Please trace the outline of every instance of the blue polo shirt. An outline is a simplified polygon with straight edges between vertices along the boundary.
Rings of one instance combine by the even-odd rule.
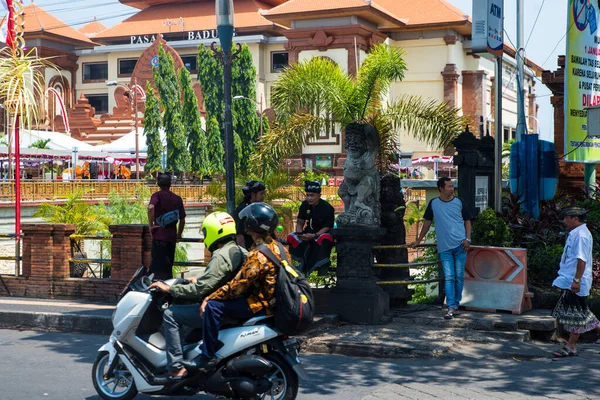
[[[460,198],[454,197],[448,201],[444,201],[439,197],[431,200],[428,205],[423,218],[434,223],[437,240],[437,249],[439,253],[454,249],[461,245],[463,241],[467,238],[464,223],[472,218],[468,209]]]

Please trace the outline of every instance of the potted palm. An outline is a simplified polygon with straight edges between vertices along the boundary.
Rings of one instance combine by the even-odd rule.
[[[460,131],[465,119],[459,115],[459,110],[447,104],[418,96],[403,95],[392,101],[385,100],[392,83],[403,79],[407,69],[402,49],[384,44],[374,45],[360,67],[355,78],[330,59],[318,57],[291,65],[282,74],[272,89],[272,104],[276,114],[275,122],[270,130],[261,137],[252,165],[255,172],[277,169],[282,159],[300,153],[303,146],[313,139],[326,127],[338,126],[345,130],[351,123],[353,129],[376,129],[380,144],[378,167],[381,172],[385,171],[398,150],[397,131],[402,129],[433,147],[446,148]]]

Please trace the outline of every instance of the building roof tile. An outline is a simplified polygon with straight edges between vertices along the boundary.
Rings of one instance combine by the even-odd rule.
[[[94,16],[94,21],[90,22],[79,29],[77,30],[82,33],[88,37],[93,37],[99,33],[107,29],[107,27],[103,24],[101,22],[97,21],[95,17]]]
[[[184,31],[209,30],[216,29],[215,2],[200,2],[184,3],[175,7],[171,4],[155,6],[143,10],[115,26],[110,28],[95,36],[95,39],[106,39],[126,36],[176,32],[177,30]],[[234,10],[234,20],[236,29],[255,27],[275,27],[274,23],[263,17],[260,13],[260,9],[267,9],[271,7],[258,1],[248,0],[236,0]],[[174,21],[183,18],[184,25],[166,26],[167,17]]]
[[[333,3],[321,0],[290,0],[285,3],[262,13],[268,18],[275,21],[291,20],[289,17],[293,15],[295,19],[303,19],[314,18],[314,14],[319,12],[331,15],[338,12],[351,13],[353,9],[358,10],[368,7],[386,14],[392,18],[402,21],[399,27],[405,25],[409,27],[413,25],[463,22],[468,20],[468,16],[445,0],[421,0],[417,2],[413,0],[337,0]]]
[[[74,29],[67,24],[61,21],[40,7],[33,3],[24,7],[24,18],[25,36],[27,39],[27,34],[44,33],[49,33],[64,38],[64,41],[79,44],[86,44],[93,45],[93,42],[84,34]]]

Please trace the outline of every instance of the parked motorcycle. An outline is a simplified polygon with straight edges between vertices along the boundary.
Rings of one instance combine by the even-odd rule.
[[[152,280],[145,273],[145,268],[141,267],[124,290],[112,316],[113,331],[108,342],[100,348],[92,370],[93,384],[99,395],[105,400],[126,400],[134,398],[139,392],[154,395],[192,395],[202,392],[218,396],[236,399],[251,399],[292,400],[296,398],[299,384],[298,378],[307,379],[298,357],[299,345],[296,339],[283,336],[275,328],[271,317],[262,316],[234,324],[224,325],[219,333],[220,348],[217,353],[218,364],[210,371],[188,369],[188,376],[181,380],[171,381],[164,379],[167,364],[165,339],[162,334],[162,313],[169,303],[170,295],[147,289]],[[201,354],[200,349],[202,342],[194,339],[192,331],[186,338],[183,348],[185,360],[192,360]],[[164,282],[171,285],[180,281],[172,279]]]

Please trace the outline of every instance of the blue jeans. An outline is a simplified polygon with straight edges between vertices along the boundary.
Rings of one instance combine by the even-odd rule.
[[[467,255],[462,245],[439,254],[443,270],[445,281],[445,287],[446,303],[449,309],[455,310],[459,308],[464,284],[464,274]]]
[[[238,319],[249,319],[256,316],[266,315],[264,309],[255,314],[251,311],[246,297],[227,301],[209,300],[206,306],[203,321],[203,344],[201,348],[203,355],[208,358],[212,358],[216,355],[218,343],[218,336],[222,318],[227,317]]]

